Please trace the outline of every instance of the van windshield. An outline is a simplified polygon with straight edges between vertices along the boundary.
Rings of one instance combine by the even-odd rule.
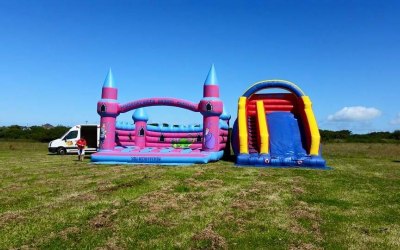
[[[68,134],[64,136],[63,140],[76,139],[78,135],[78,131],[76,130],[74,131],[70,131]]]

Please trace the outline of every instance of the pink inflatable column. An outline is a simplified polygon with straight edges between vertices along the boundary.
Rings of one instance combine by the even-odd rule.
[[[219,151],[219,117],[222,113],[223,109],[223,104],[219,97],[219,87],[214,65],[212,65],[206,80],[204,84],[203,94],[203,98],[199,104],[199,110],[203,116],[203,136],[202,149],[205,151]]]
[[[117,101],[117,95],[118,91],[114,84],[113,77],[111,69],[110,69],[103,85],[102,90],[102,98],[97,104],[97,111],[101,118],[100,121],[100,141],[99,150],[110,150],[114,149],[115,145],[115,128],[116,118],[119,114],[119,105]]]
[[[146,113],[143,108],[140,108],[136,110],[132,116],[133,119],[135,124],[135,145],[141,148],[143,148],[146,146],[146,142],[147,126],[148,117]]]

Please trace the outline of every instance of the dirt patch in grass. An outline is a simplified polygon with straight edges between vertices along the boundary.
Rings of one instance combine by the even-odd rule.
[[[199,169],[201,170],[197,170],[193,175],[193,177],[196,177],[194,178],[202,176],[205,172],[206,171]]]
[[[236,200],[232,203],[231,207],[235,209],[242,210],[244,211],[252,209],[258,205],[258,203],[253,201],[240,200]]]
[[[291,181],[292,185],[292,192],[294,195],[295,196],[299,196],[305,193],[305,191],[302,186],[302,183],[304,183],[304,178],[299,176],[294,176]]]
[[[303,201],[298,201],[294,207],[291,213],[292,217],[296,218],[297,219],[301,219],[299,218],[314,220],[319,220],[319,219],[316,213],[317,212],[316,209],[312,208],[309,204]]]
[[[20,183],[12,183],[12,184],[5,188],[0,189],[0,191],[5,191],[9,192],[14,191],[19,191],[23,189],[24,188],[26,188],[26,186],[24,186]]]
[[[392,226],[386,230],[385,231],[388,235],[389,242],[391,242],[391,245],[397,248],[400,248],[400,225],[395,225],[393,226]]]
[[[296,221],[293,222],[293,221],[289,223],[290,230],[289,231],[295,234],[307,234],[307,230],[303,227]]]
[[[310,233],[309,230],[313,231],[313,233],[317,233],[316,237],[320,238],[319,221],[320,223],[321,219],[318,214],[316,209],[314,209],[305,202],[297,200],[290,211],[290,216],[292,219],[289,224],[289,231],[296,234],[306,234]],[[292,185],[291,190],[292,195],[296,200],[307,192],[300,186],[304,181],[303,177],[296,176],[290,181]],[[291,246],[295,249],[315,249],[309,244],[300,244],[297,246]],[[306,229],[299,221],[309,221],[311,224],[311,229]]]
[[[12,211],[8,211],[10,212],[6,212],[0,215],[0,227],[6,224],[15,222],[19,222],[25,219],[25,217],[20,214],[20,213]]]
[[[129,188],[131,188],[138,185],[140,181],[133,181],[129,182],[117,184],[114,184],[110,183],[106,185],[97,187],[99,188],[96,190],[101,193],[105,193],[114,192],[120,189]]]
[[[76,201],[80,201],[85,202],[92,201],[97,199],[97,195],[96,194],[88,193],[82,193],[74,195],[71,198],[71,200]]]
[[[97,215],[89,221],[89,225],[94,229],[99,229],[107,227],[112,227],[112,218],[117,212],[117,210],[115,209],[109,209],[101,211],[98,215]]]
[[[320,224],[322,220],[319,213],[319,210],[311,206],[307,203],[303,201],[297,201],[294,206],[291,210],[290,215],[293,220],[290,224],[291,226],[290,231],[297,234],[302,234],[306,233],[309,234],[318,242],[322,241],[322,236],[320,228]],[[300,221],[305,221],[309,222],[310,226],[309,228],[305,228],[305,227],[301,225]]]
[[[81,232],[81,231],[78,227],[74,226],[75,227],[69,227],[59,232],[60,237],[65,240],[67,240],[69,235],[77,234]]]
[[[117,237],[110,237],[107,241],[104,246],[96,248],[98,250],[119,250],[126,249],[126,248],[121,246]]]
[[[96,191],[100,193],[103,193],[109,191],[114,186],[116,186],[111,183],[111,182],[107,180],[108,181],[102,181],[98,182]]]
[[[144,208],[148,209],[151,212],[158,212],[168,210],[178,210],[180,206],[179,207],[178,202],[179,196],[177,195],[172,194],[165,190],[160,190],[162,191],[155,191],[148,194],[140,197],[138,200],[139,205],[140,205]]]
[[[192,237],[192,241],[194,241],[197,249],[227,249],[227,244],[225,238],[220,235],[216,232],[214,230],[212,226],[213,225],[208,225],[205,229],[201,231]]]
[[[258,180],[254,182],[249,186],[239,190],[229,206],[221,217],[222,221],[230,228],[235,231],[235,235],[240,236],[248,234],[248,224],[262,228],[266,228],[268,223],[273,223],[276,225],[282,225],[286,223],[286,217],[290,217],[281,208],[283,204],[286,193],[285,188],[282,188],[282,186],[272,185],[268,182]]]
[[[225,212],[222,216],[222,221],[224,221],[226,223],[233,224],[235,228],[235,232],[239,234],[245,233],[246,231],[246,225],[248,221],[246,219],[239,217],[232,211],[227,211],[229,212]]]
[[[311,250],[322,249],[324,248],[318,247],[317,247],[314,245],[310,243],[302,243],[297,245],[295,244],[292,245],[288,248],[291,250]]]
[[[224,182],[223,181],[219,179],[215,179],[200,181],[196,179],[192,178],[189,178],[184,181],[185,183],[186,184],[194,188],[205,188],[203,189],[212,188],[219,188],[223,186],[224,184]]]
[[[116,173],[120,173],[125,171],[120,167],[113,167],[112,170],[112,172]]]
[[[260,169],[258,176],[262,178],[265,177],[270,176],[272,175],[268,172],[264,171],[264,169]]]
[[[203,194],[189,193],[176,193],[169,189],[165,189],[153,192],[152,192],[141,197],[138,200],[139,205],[146,209],[150,212],[155,213],[171,210],[176,211],[181,211],[191,209],[199,205],[203,198]]]
[[[203,200],[218,191],[224,184],[223,180],[216,179],[201,181],[199,181],[193,178],[188,178],[182,182],[173,184],[167,187],[164,187],[160,190],[155,191],[142,196],[137,201],[139,205],[151,212],[155,213],[168,210],[181,211],[191,209],[200,205]]]
[[[305,193],[304,189],[300,187],[294,186],[292,189],[292,193],[294,193],[296,195],[301,195]]]
[[[256,208],[261,209],[267,207],[271,204],[279,200],[278,196],[282,190],[273,190],[270,186],[269,188],[267,183],[260,181],[256,181],[251,187],[244,189],[240,190],[237,194],[237,196],[231,204],[231,208],[246,211],[250,211]]]
[[[170,228],[171,227],[173,227],[177,225],[177,223],[173,222],[172,221],[165,218],[162,218],[156,215],[152,214],[151,214],[145,218],[144,221],[150,225],[157,225]]]

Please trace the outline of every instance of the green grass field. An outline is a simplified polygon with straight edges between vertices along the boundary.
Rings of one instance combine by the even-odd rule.
[[[19,248],[57,249],[61,248],[112,249],[138,248],[217,249],[322,249],[400,249],[400,144],[329,144],[324,146],[324,156],[333,170],[242,168],[234,167],[233,163],[221,161],[217,163],[184,167],[132,166],[91,165],[89,157],[83,162],[76,161],[77,157],[73,155],[66,156],[48,155],[46,143],[0,142],[0,249]]]

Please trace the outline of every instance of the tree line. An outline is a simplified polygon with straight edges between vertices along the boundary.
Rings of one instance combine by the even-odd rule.
[[[49,142],[52,140],[59,138],[71,128],[64,126],[60,125],[56,126],[29,126],[31,127],[26,126],[12,125],[5,127],[6,126],[0,127],[0,140],[30,140],[42,142]]]
[[[69,130],[69,127],[60,125],[54,126],[47,124],[40,126],[22,126],[16,125],[0,127],[0,140],[30,140],[42,142],[48,142],[57,138],[59,138]],[[321,138],[322,142],[363,142],[370,143],[374,142],[385,143],[400,143],[400,129],[393,132],[373,132],[366,134],[354,134],[349,130],[332,131],[328,130],[320,130]]]
[[[326,142],[354,142],[377,143],[388,143],[386,142],[399,143],[400,141],[400,129],[393,132],[373,132],[366,134],[354,134],[348,130],[333,131],[327,130],[320,130],[321,139],[323,143]]]

